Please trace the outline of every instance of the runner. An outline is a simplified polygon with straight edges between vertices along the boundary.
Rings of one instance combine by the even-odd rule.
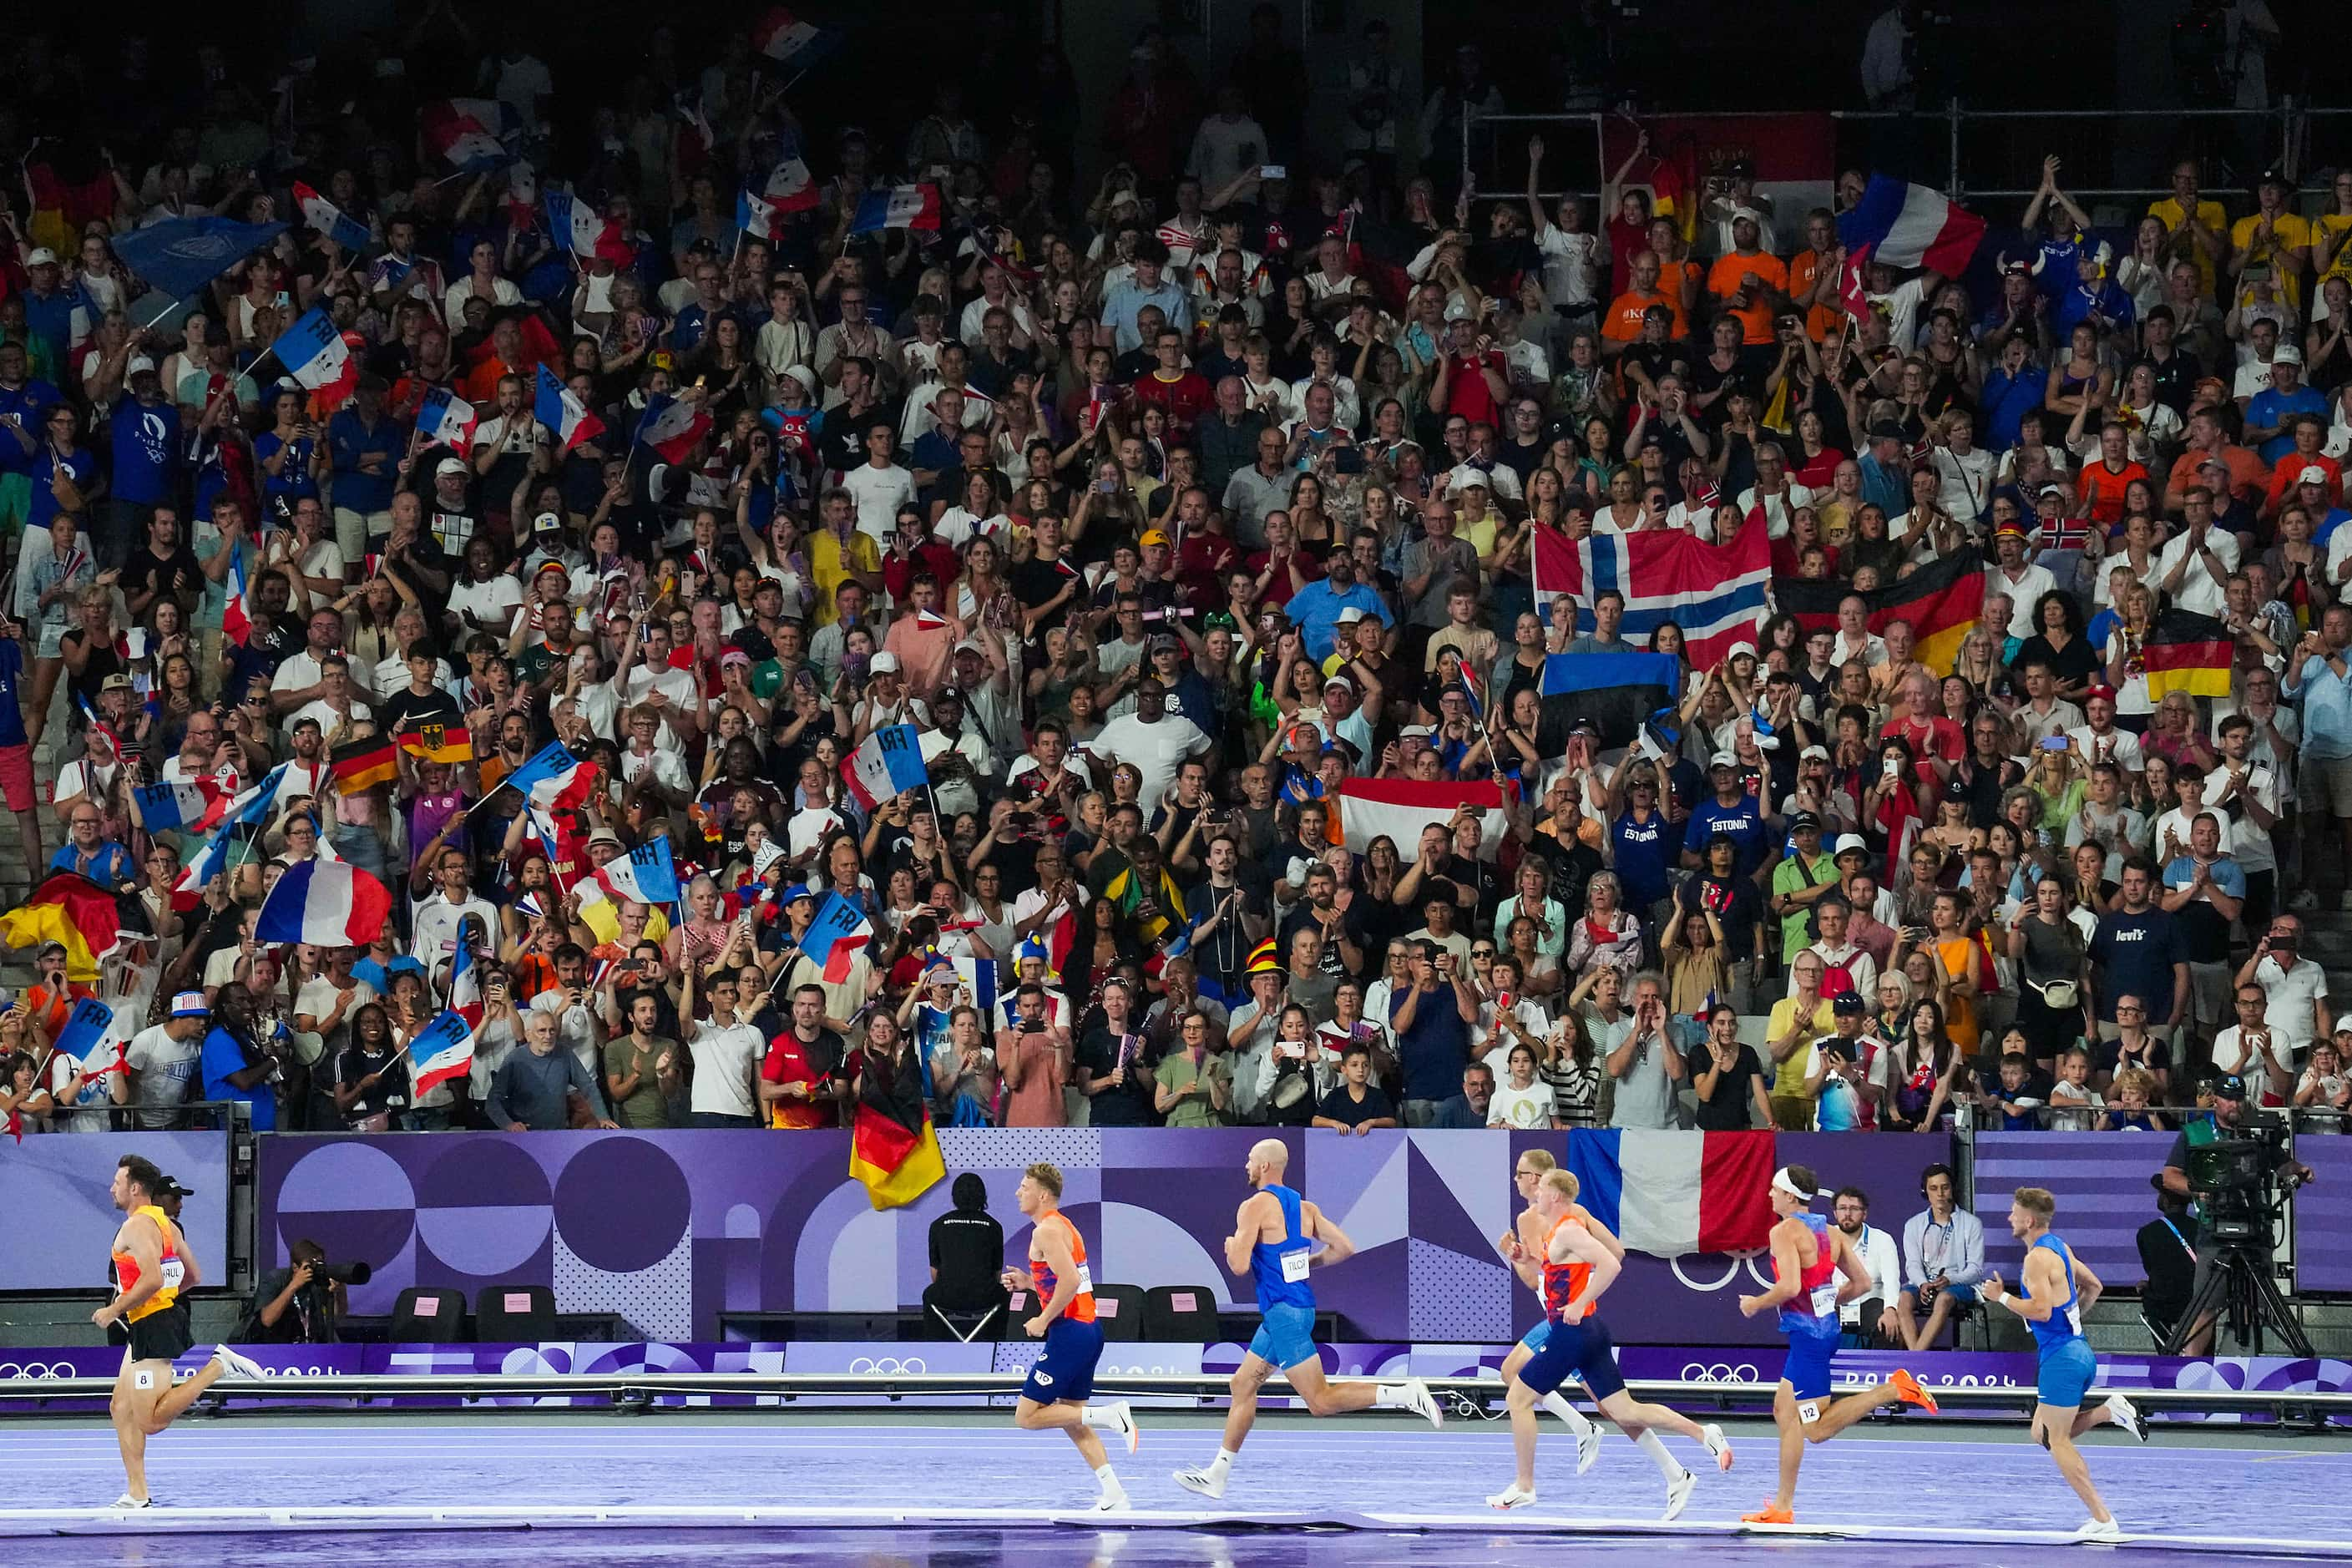
[[[1041,1162],[1028,1166],[1015,1194],[1020,1211],[1033,1221],[1029,1250],[1029,1277],[1007,1268],[1001,1279],[1009,1292],[1034,1289],[1040,1307],[1024,1326],[1031,1338],[1045,1338],[1044,1351],[1027,1373],[1016,1408],[1015,1426],[1027,1430],[1055,1428],[1066,1430],[1100,1484],[1097,1510],[1125,1510],[1129,1501],[1095,1431],[1100,1428],[1122,1436],[1130,1454],[1137,1450],[1140,1436],[1127,1403],[1088,1404],[1103,1342],[1084,1244],[1074,1225],[1058,1211],[1064,1181],[1057,1166]]]
[[[1517,1468],[1514,1486],[1486,1500],[1497,1510],[1526,1507],[1535,1503],[1534,1462],[1538,1429],[1536,1408],[1567,1377],[1581,1380],[1601,1411],[1653,1460],[1667,1481],[1667,1505],[1662,1520],[1671,1522],[1684,1510],[1696,1477],[1673,1458],[1654,1431],[1661,1426],[1702,1443],[1723,1471],[1730,1468],[1734,1455],[1718,1426],[1702,1426],[1663,1405],[1637,1402],[1625,1391],[1607,1328],[1592,1316],[1593,1306],[1619,1276],[1622,1251],[1611,1249],[1574,1203],[1580,1187],[1573,1173],[1554,1168],[1539,1176],[1530,1202],[1545,1230],[1535,1254],[1541,1261],[1541,1288],[1550,1332],[1510,1384],[1507,1397]],[[1588,1466],[1580,1439],[1580,1474]]]
[[[135,1154],[120,1159],[110,1194],[116,1207],[127,1213],[110,1248],[119,1293],[91,1316],[101,1331],[121,1320],[130,1337],[109,1406],[122,1456],[128,1489],[113,1506],[131,1510],[152,1507],[144,1463],[147,1438],[161,1433],[221,1376],[229,1373],[257,1380],[266,1374],[258,1364],[222,1345],[215,1345],[212,1360],[184,1382],[173,1384],[173,1363],[192,1345],[187,1314],[178,1309],[180,1294],[202,1282],[200,1269],[177,1226],[156,1203],[169,1184],[153,1163]]]
[[[1829,1403],[1832,1359],[1839,1342],[1839,1307],[1867,1293],[1873,1284],[1867,1269],[1843,1232],[1806,1209],[1819,1192],[1815,1173],[1807,1166],[1790,1165],[1774,1172],[1768,1195],[1778,1219],[1769,1234],[1775,1284],[1761,1295],[1741,1296],[1738,1305],[1745,1317],[1778,1308],[1780,1326],[1789,1335],[1788,1356],[1773,1401],[1780,1447],[1778,1491],[1767,1508],[1741,1516],[1745,1523],[1793,1524],[1792,1500],[1805,1443],[1825,1441],[1877,1409],[1906,1402],[1935,1412],[1937,1405],[1907,1370],[1895,1370],[1882,1388]]]
[[[1532,1148],[1522,1152],[1515,1163],[1514,1184],[1525,1204],[1512,1229],[1498,1240],[1499,1249],[1523,1283],[1542,1297],[1544,1267],[1542,1248],[1549,1229],[1534,1202],[1538,1184],[1558,1163],[1548,1151]],[[1577,1439],[1578,1474],[1585,1473],[1599,1456],[1601,1438],[1598,1427],[1573,1406],[1565,1396],[1556,1390],[1543,1394],[1538,1403],[1567,1424]],[[1498,1373],[1507,1389],[1532,1356],[1542,1348],[1552,1329],[1549,1314],[1528,1331],[1508,1354]],[[1622,1245],[1578,1205],[1571,1211],[1591,1234],[1622,1260]]]
[[[2025,1187],[2016,1189],[2009,1216],[2012,1235],[2026,1247],[2018,1291],[2007,1291],[1997,1273],[1988,1277],[1979,1289],[1985,1300],[2005,1306],[2026,1322],[2038,1344],[2037,1402],[2032,1419],[2032,1435],[2050,1453],[2065,1479],[2092,1512],[2074,1533],[2079,1542],[2120,1542],[2125,1537],[2090,1479],[2086,1463],[2074,1440],[2099,1424],[2113,1423],[2144,1443],[2148,1438],[2135,1406],[2121,1394],[2112,1394],[2095,1407],[2085,1407],[2084,1397],[2097,1372],[2096,1355],[2081,1331],[2082,1320],[2103,1290],[2102,1281],[2049,1229],[2054,1212],[2054,1195],[2043,1188]]]
[[[1310,1268],[1337,1265],[1354,1254],[1354,1245],[1330,1219],[1283,1183],[1288,1151],[1281,1142],[1267,1138],[1252,1146],[1244,1177],[1256,1191],[1240,1205],[1235,1234],[1225,1242],[1227,1266],[1235,1275],[1253,1275],[1262,1322],[1231,1384],[1231,1403],[1222,1447],[1208,1468],[1174,1473],[1180,1486],[1212,1498],[1223,1497],[1230,1470],[1254,1422],[1259,1388],[1279,1368],[1312,1415],[1329,1415],[1374,1407],[1410,1409],[1438,1427],[1443,1416],[1423,1381],[1327,1383],[1312,1338],[1316,1298],[1308,1279]]]

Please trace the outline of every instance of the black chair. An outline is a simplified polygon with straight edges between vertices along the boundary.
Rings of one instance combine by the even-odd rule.
[[[1146,1292],[1142,1339],[1152,1342],[1211,1344],[1217,1341],[1217,1293],[1213,1288],[1196,1286],[1154,1286]]]
[[[387,1343],[453,1343],[464,1341],[465,1301],[457,1289],[411,1286],[399,1291],[385,1335]]]
[[[1145,1339],[1146,1294],[1142,1288],[1130,1285],[1096,1283],[1094,1287],[1097,1324],[1106,1342],[1132,1342]]]
[[[476,1339],[482,1342],[534,1342],[560,1338],[554,1296],[551,1287],[531,1285],[495,1285],[483,1288],[476,1300]]]
[[[1003,1291],[998,1290],[993,1300],[978,1307],[948,1307],[937,1300],[938,1285],[927,1286],[922,1298],[922,1314],[916,1336],[929,1341],[953,1341],[971,1343],[1003,1327],[1005,1310]]]

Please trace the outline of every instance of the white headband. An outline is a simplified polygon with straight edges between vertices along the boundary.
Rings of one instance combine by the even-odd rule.
[[[1814,1200],[1815,1194],[1806,1193],[1800,1188],[1790,1175],[1787,1167],[1781,1167],[1774,1173],[1770,1185],[1794,1198],[1802,1204],[1810,1205]]]

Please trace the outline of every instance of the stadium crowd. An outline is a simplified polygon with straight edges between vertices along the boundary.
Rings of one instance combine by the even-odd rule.
[[[31,862],[119,896],[121,937],[92,976],[61,939],[0,1020],[12,1123],[28,1131],[171,1125],[184,1100],[239,1101],[254,1128],[835,1127],[862,1081],[915,1085],[940,1125],[1676,1126],[2166,1128],[2232,1074],[2269,1104],[2352,1106],[2352,1072],[2301,916],[2352,897],[2352,169],[2320,190],[2206,191],[2194,162],[2117,232],[2097,234],[2056,165],[1961,276],[1849,265],[1832,209],[1780,211],[1737,162],[1663,213],[1641,148],[1592,200],[1544,197],[1547,147],[1528,142],[1527,196],[1455,200],[1433,122],[1493,107],[1473,50],[1425,107],[1405,103],[1377,24],[1360,43],[1342,162],[1305,163],[1302,62],[1259,20],[1234,68],[1204,92],[1148,31],[1114,105],[1108,174],[1074,190],[1051,116],[943,85],[921,118],[892,131],[805,123],[751,36],[683,63],[677,37],[581,157],[551,161],[556,83],[516,40],[438,85],[488,95],[426,110],[385,88],[337,113],[324,90],[257,98],[223,61],[93,146],[35,142],[0,221],[0,519],[16,567],[0,647],[0,782]],[[1538,593],[1539,552],[1661,531],[1769,544],[1774,599],[1724,658],[1695,662],[1673,617],[1628,637],[1625,595]],[[261,943],[256,915],[277,879],[313,858],[344,860],[390,888],[394,912],[365,946]],[[206,216],[287,226],[152,329],[116,243]],[[1672,700],[1628,732],[1580,715],[1553,661],[1640,652],[1684,656]],[[406,1044],[442,1012],[462,949],[484,991],[470,1073],[414,1094]],[[268,779],[263,819],[199,888],[175,887],[214,830],[152,821],[158,799],[231,802]],[[924,785],[867,803],[844,769],[864,741],[899,723],[919,730]],[[542,816],[503,783],[553,741],[594,770],[583,798]],[[682,897],[660,908],[612,893],[601,868],[666,837]],[[320,310],[352,370],[314,387],[279,335]],[[52,1050],[77,994],[114,1006],[117,1055]],[[801,943],[830,898],[864,915],[871,940],[817,962]],[[504,154],[443,157],[452,112]],[[1370,802],[1444,802],[1389,834]]]

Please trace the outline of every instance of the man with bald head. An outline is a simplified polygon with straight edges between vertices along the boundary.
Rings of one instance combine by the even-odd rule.
[[[1231,1384],[1231,1403],[1222,1448],[1209,1467],[1177,1472],[1173,1479],[1187,1489],[1213,1498],[1223,1497],[1232,1465],[1255,1419],[1258,1390],[1278,1368],[1312,1414],[1321,1417],[1376,1406],[1411,1410],[1440,1426],[1443,1417],[1424,1384],[1417,1378],[1384,1383],[1358,1380],[1337,1384],[1326,1383],[1312,1339],[1316,1299],[1308,1277],[1311,1268],[1341,1263],[1354,1253],[1354,1246],[1336,1224],[1284,1183],[1289,1149],[1271,1137],[1252,1145],[1244,1173],[1254,1194],[1240,1205],[1235,1231],[1224,1246],[1230,1271],[1253,1277],[1262,1323]]]

